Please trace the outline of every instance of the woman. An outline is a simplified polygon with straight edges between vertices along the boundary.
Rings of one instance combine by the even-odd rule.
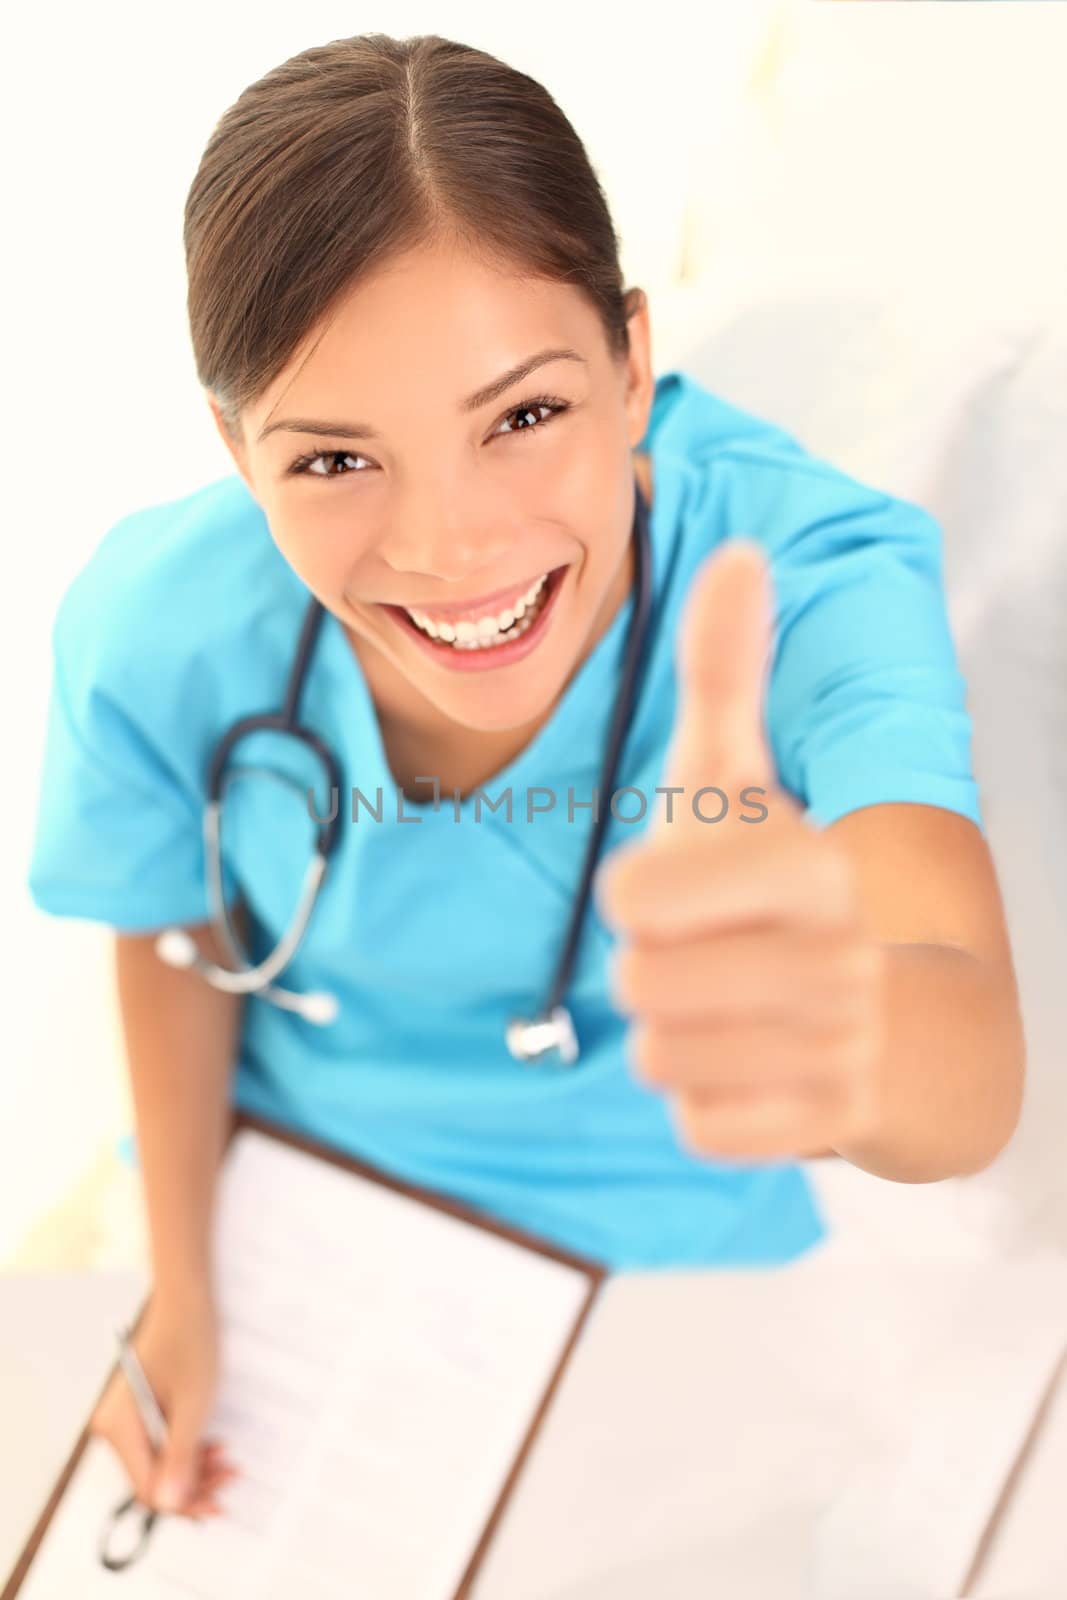
[[[822,1232],[798,1157],[835,1154],[892,1179],[921,1182],[980,1169],[1003,1147],[1016,1122],[1024,1061],[1011,958],[969,758],[970,722],[946,618],[938,526],[924,510],[858,483],[678,371],[652,378],[648,305],[624,290],[607,203],[575,133],[543,87],[482,52],[433,36],[404,41],[371,34],[303,52],[246,89],[213,132],[186,202],[188,305],[197,372],[236,472],[177,501],[135,512],[114,527],[66,594],[55,625],[56,674],[31,887],[40,907],[112,924],[154,1264],[154,1293],[137,1345],[171,1422],[167,1455],[155,1463],[123,1384],[110,1387],[95,1415],[143,1499],[205,1515],[231,1468],[199,1436],[216,1380],[216,1330],[207,1263],[212,1191],[230,1100],[617,1267],[782,1262],[812,1246]],[[286,1005],[227,993],[159,961],[156,933],[177,923],[217,962],[200,828],[208,756],[235,719],[280,707],[310,593],[326,610],[300,703],[301,720],[337,751],[345,781],[338,796],[273,733],[254,734],[239,759],[290,781],[247,773],[226,790],[225,892],[259,961],[291,920],[317,814],[338,803],[342,832],[303,942],[280,984],[337,998],[328,1027]],[[636,511],[649,513],[650,630],[599,856],[602,863],[565,996],[582,1054],[576,1065],[515,1061],[504,1039],[509,1018],[532,1014],[554,971],[594,818],[591,810],[634,610]],[[681,800],[669,821],[657,789]]]

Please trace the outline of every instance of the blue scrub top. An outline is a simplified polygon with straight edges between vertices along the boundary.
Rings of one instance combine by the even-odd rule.
[[[664,1094],[636,1081],[626,1055],[626,1022],[607,994],[613,936],[590,903],[568,997],[583,1055],[574,1069],[517,1064],[504,1044],[507,1019],[539,1009],[555,968],[580,870],[605,739],[633,604],[629,599],[573,677],[549,720],[518,757],[466,801],[398,805],[373,703],[340,621],[327,612],[304,692],[301,717],[330,743],[342,763],[342,833],[302,947],[280,983],[339,995],[339,1019],[324,1028],[254,997],[247,1000],[233,1088],[236,1104],[617,1268],[778,1263],[795,1257],[819,1240],[824,1230],[802,1167],[791,1161],[735,1163],[690,1153],[678,1143]],[[876,802],[921,802],[982,821],[970,757],[971,727],[944,602],[940,526],[925,509],[865,485],[812,455],[781,428],[731,405],[679,370],[661,375],[642,448],[652,455],[651,533],[656,630],[616,783],[651,797],[661,781],[675,714],[675,641],[686,590],[711,549],[734,534],[760,540],[770,559],[777,609],[777,645],[767,687],[766,726],[781,781],[819,825]],[[54,625],[54,675],[29,888],[40,909],[139,932],[208,919],[201,826],[205,764],[221,732],[239,717],[279,707],[309,594],[273,544],[263,512],[235,473],[176,500],[136,511],[113,526],[63,596]],[[262,956],[291,918],[312,837],[306,789],[329,801],[315,770],[270,734],[241,745],[236,761],[287,775],[297,787],[246,771],[230,785],[223,833],[228,897],[242,890],[254,918],[253,956]],[[607,824],[601,858],[649,825],[636,796],[623,796]],[[558,803],[527,820],[527,787],[551,787]],[[514,810],[489,809],[510,788]],[[365,796],[351,822],[351,788]]]

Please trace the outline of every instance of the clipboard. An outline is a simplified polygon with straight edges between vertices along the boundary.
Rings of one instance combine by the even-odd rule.
[[[579,1336],[610,1269],[604,1262],[568,1251],[530,1231],[504,1222],[484,1211],[427,1187],[409,1182],[365,1160],[282,1125],[274,1123],[231,1105],[229,1125],[220,1165],[220,1173],[238,1133],[246,1128],[343,1171],[364,1179],[538,1255],[576,1270],[586,1279],[586,1288],[556,1361],[478,1537],[451,1600],[466,1600],[490,1543],[544,1419]],[[44,1507],[0,1595],[0,1600],[17,1600],[37,1554],[90,1441],[89,1420],[118,1367],[117,1359],[104,1380],[68,1459],[57,1478]],[[134,1320],[133,1329],[138,1328],[150,1302],[150,1292]],[[127,1594],[132,1589],[129,1577],[125,1578]]]

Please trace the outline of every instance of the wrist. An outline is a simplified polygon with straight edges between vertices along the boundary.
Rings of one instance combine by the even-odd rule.
[[[157,1313],[187,1317],[215,1314],[214,1284],[209,1266],[205,1264],[202,1268],[181,1271],[155,1272],[151,1295],[152,1305]]]

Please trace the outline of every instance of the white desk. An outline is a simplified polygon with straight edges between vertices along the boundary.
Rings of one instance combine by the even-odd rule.
[[[902,1399],[931,1339],[950,1331],[982,1273],[1001,1273],[1007,1293],[1025,1267],[934,1263],[912,1268],[836,1267],[815,1255],[776,1272],[657,1273],[655,1295],[631,1276],[606,1283],[571,1359],[476,1579],[472,1600],[646,1600],[650,1593],[680,1600],[726,1593],[734,1600],[811,1600],[814,1521],[892,1439],[904,1443],[915,1421]],[[62,1274],[0,1276],[0,1405],[4,1442],[0,1481],[0,1584],[2,1588],[113,1360],[112,1327],[135,1314],[144,1290],[138,1274]],[[971,1595],[973,1600],[1063,1600],[1067,1590],[1067,1386],[1061,1375],[1009,1495]],[[914,1586],[893,1600],[919,1600],[930,1592]],[[1067,1260],[1061,1277],[1067,1307]]]

